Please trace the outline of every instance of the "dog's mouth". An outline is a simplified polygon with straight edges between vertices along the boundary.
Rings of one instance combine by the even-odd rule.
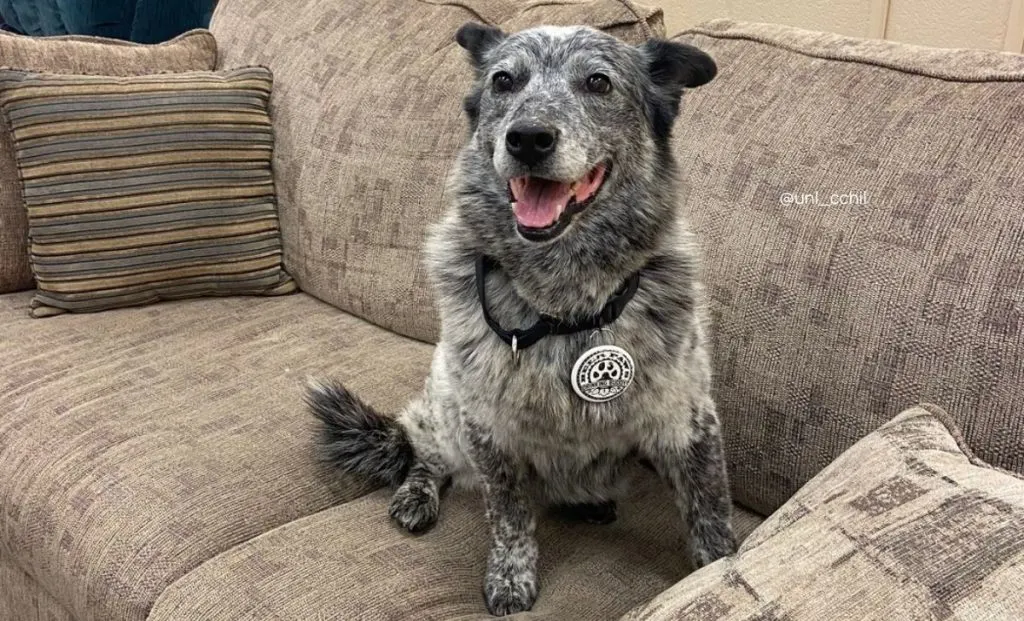
[[[602,187],[610,169],[610,164],[600,163],[580,179],[569,183],[530,176],[513,177],[508,183],[510,199],[518,230],[525,239],[533,241],[543,241],[554,239],[567,228],[573,217],[591,204]]]

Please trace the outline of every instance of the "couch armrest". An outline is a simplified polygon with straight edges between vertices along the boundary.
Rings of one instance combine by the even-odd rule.
[[[921,405],[904,412],[841,455],[752,533],[736,555],[703,568],[623,617],[621,621],[785,619],[795,621],[846,618],[875,619],[922,619],[927,618],[1024,619],[1024,597],[1019,588],[1024,576],[1024,478],[990,466],[973,457],[948,415],[937,406]]]

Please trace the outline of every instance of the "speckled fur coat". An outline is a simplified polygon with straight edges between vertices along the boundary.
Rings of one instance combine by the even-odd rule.
[[[382,416],[337,383],[314,383],[307,397],[311,409],[323,422],[325,456],[341,468],[397,487],[389,514],[413,533],[430,527],[439,515],[440,490],[446,481],[480,485],[493,540],[483,590],[488,609],[499,616],[530,609],[538,594],[535,524],[538,506],[557,505],[575,517],[600,522],[613,520],[624,467],[630,460],[645,459],[669,485],[689,529],[692,562],[699,567],[734,551],[727,480],[718,421],[711,396],[705,297],[698,279],[698,255],[693,237],[676,211],[676,164],[667,145],[684,89],[711,81],[717,68],[700,50],[677,43],[654,40],[636,48],[589,28],[540,28],[509,35],[488,27],[467,23],[457,35],[476,71],[476,83],[465,104],[471,130],[453,181],[454,203],[430,235],[426,256],[442,318],[441,337],[423,395],[394,418]],[[498,264],[485,281],[489,312],[503,327],[520,328],[533,324],[541,314],[562,318],[593,316],[632,273],[640,273],[638,292],[609,329],[546,337],[516,357],[485,322],[476,288],[475,264],[482,254]],[[634,383],[622,396],[604,403],[588,403],[573,392],[569,375],[575,361],[586,349],[607,342],[626,349],[637,363]]]

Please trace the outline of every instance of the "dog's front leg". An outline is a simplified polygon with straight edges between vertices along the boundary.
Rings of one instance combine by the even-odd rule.
[[[487,431],[474,425],[466,425],[468,452],[481,479],[486,512],[492,539],[484,585],[484,596],[488,610],[494,615],[501,616],[530,610],[538,593],[537,565],[538,549],[534,534],[536,522],[531,501],[525,486],[524,473],[517,467],[512,459],[495,445]]]
[[[693,408],[690,420],[680,424],[667,426],[655,434],[648,449],[650,461],[674,491],[676,502],[689,528],[689,545],[693,567],[699,568],[736,551],[736,540],[730,525],[731,503],[719,422],[712,402],[709,398]]]

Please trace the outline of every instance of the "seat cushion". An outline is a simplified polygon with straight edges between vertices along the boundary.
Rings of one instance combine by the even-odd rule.
[[[721,68],[716,80],[686,95],[673,145],[680,162],[684,189],[681,205],[706,253],[705,279],[712,302],[716,391],[736,499],[767,515],[841,453],[913,402],[936,402],[952,415],[981,459],[1024,474],[1024,265],[1024,65],[1024,55],[974,50],[936,50],[883,41],[869,41],[779,26],[718,20],[684,33],[679,39],[709,51]]]
[[[848,450],[752,533],[736,555],[709,565],[625,617],[630,621],[748,621],[752,619],[784,619],[788,621],[818,621],[824,619],[889,619],[907,621],[946,619],[985,621],[1024,619],[1024,477],[991,467],[972,456],[948,415],[938,407],[926,405],[908,410]]]
[[[393,525],[386,514],[391,492],[384,489],[355,501],[294,522],[224,553],[172,585],[155,605],[149,621],[225,621],[277,619],[307,619],[347,621],[355,619],[477,620],[491,619],[484,605],[482,589],[489,539],[482,503],[475,491],[456,490],[443,497],[438,525],[425,535],[411,536]],[[662,483],[644,471],[628,500],[620,503],[618,521],[602,526],[561,522],[552,516],[541,516],[538,529],[541,593],[532,611],[511,618],[591,621],[615,618],[680,579],[689,571],[680,517]],[[741,539],[763,519],[737,508],[733,523]]]
[[[292,0],[288,2],[229,0],[218,4],[211,26],[219,45],[218,64],[223,67],[262,63],[274,71],[273,115],[276,140],[274,162],[284,244],[284,263],[303,291],[395,331],[428,341],[437,338],[439,323],[421,256],[426,227],[438,220],[449,199],[445,192],[457,151],[467,137],[462,105],[474,74],[453,34],[466,21],[484,21],[512,31],[543,24],[590,24],[635,43],[662,31],[661,10],[645,9],[625,0],[560,0],[536,2],[513,0]]]
[[[223,298],[180,302],[39,321],[24,312],[31,294],[0,295],[0,557],[20,567],[78,620],[141,620],[166,586],[211,557],[272,528],[366,493],[366,486],[343,479],[317,462],[313,450],[314,426],[300,399],[308,375],[340,376],[383,411],[396,410],[422,387],[433,348],[384,331],[303,294],[278,298]]]

